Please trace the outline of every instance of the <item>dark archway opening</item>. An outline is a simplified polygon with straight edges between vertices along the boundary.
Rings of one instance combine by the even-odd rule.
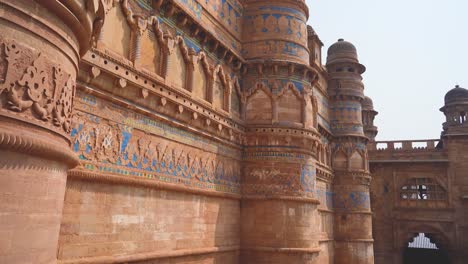
[[[442,247],[433,242],[430,234],[421,233],[417,233],[413,238],[413,240],[409,242],[403,253],[403,264],[451,264],[450,260],[446,250]]]

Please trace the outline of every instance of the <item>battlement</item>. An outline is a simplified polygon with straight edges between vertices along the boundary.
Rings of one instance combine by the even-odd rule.
[[[369,151],[393,151],[391,152],[398,151],[429,151],[440,150],[443,148],[438,148],[437,146],[440,141],[439,139],[429,139],[425,140],[408,140],[386,141],[381,141],[373,142],[369,143],[368,147]]]
[[[436,161],[443,162],[447,161],[446,151],[440,143],[440,139],[427,139],[425,140],[407,140],[385,141],[370,142],[368,146],[370,162],[434,162]]]

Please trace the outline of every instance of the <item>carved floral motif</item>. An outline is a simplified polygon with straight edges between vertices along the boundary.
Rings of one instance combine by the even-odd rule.
[[[46,56],[41,53],[37,53],[33,49],[20,45],[13,40],[0,40],[0,47],[3,51],[0,55],[0,59],[6,61],[6,67],[3,68],[5,78],[0,80],[0,85],[1,109],[8,112],[9,115],[17,115],[25,117],[33,117],[35,120],[45,122],[52,126],[59,128],[68,133],[70,130],[70,120],[73,108],[73,99],[75,95],[76,85],[72,75],[64,72],[61,66],[50,61]]]

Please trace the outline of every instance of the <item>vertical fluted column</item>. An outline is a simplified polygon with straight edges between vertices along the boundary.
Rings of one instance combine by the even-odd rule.
[[[370,176],[368,168],[368,160],[366,144],[368,140],[364,133],[362,115],[362,102],[364,98],[362,79],[361,75],[366,69],[358,62],[356,48],[350,43],[341,39],[328,49],[327,68],[330,77],[328,86],[328,90],[331,101],[332,134],[334,134],[332,164],[335,174],[333,190],[334,188],[335,232],[335,263],[358,264],[374,263],[371,215],[369,192]]]
[[[313,115],[305,112],[312,112],[311,80],[315,77],[309,66],[309,52],[307,46],[307,9],[303,1],[266,1],[250,0],[246,3],[243,38],[246,62],[243,80],[243,88],[246,93],[245,117],[247,126],[243,166],[242,189],[243,197],[241,211],[242,222],[241,231],[241,263],[313,263],[319,252],[319,216],[317,210],[318,201],[315,196],[316,168],[316,155],[320,140],[319,134],[314,126]]]
[[[122,9],[126,17],[128,23],[132,29],[131,34],[131,39],[130,52],[129,56],[135,67],[139,67],[140,63],[141,53],[141,47],[142,37],[146,30],[148,26],[148,20],[139,15],[135,15],[132,10],[129,4],[128,0],[122,0]]]
[[[95,31],[103,22],[103,18],[98,18],[98,14],[102,14],[103,7],[101,1],[72,0],[68,1],[22,0],[0,0],[0,170],[0,231],[2,243],[0,243],[0,263],[55,263],[67,173],[68,169],[77,165],[78,159],[71,151],[69,141],[70,123],[73,112],[73,102],[76,88],[75,84],[79,59],[90,47]]]

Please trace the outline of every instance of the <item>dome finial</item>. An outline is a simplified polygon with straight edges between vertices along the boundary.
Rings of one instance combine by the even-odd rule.
[[[341,42],[345,40],[343,38],[339,38],[338,41]]]

